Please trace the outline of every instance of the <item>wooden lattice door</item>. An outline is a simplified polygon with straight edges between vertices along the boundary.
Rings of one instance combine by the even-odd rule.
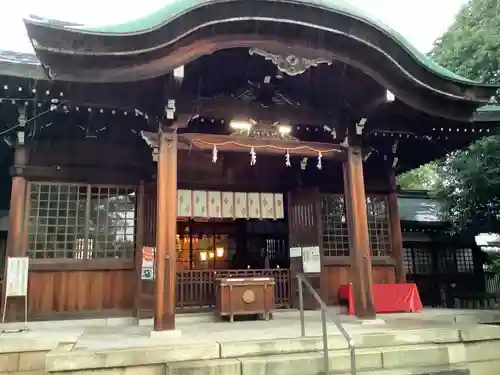
[[[288,194],[289,247],[298,247],[321,246],[321,234],[319,198],[320,198],[319,191],[315,188],[309,189],[301,189],[293,191]],[[299,272],[303,272],[302,257],[292,257],[290,261],[291,288],[292,302],[294,307],[298,307],[298,285],[296,275]],[[316,274],[307,274],[308,278],[315,290],[320,294],[320,273]],[[304,289],[304,302],[306,308],[316,308],[317,305],[308,292]]]

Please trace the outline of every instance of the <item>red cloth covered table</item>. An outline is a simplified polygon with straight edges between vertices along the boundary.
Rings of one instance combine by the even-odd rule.
[[[373,287],[375,313],[409,312],[422,311],[422,305],[416,284],[410,283],[412,284],[374,284]],[[355,315],[352,283],[340,286],[339,291],[339,297],[348,301],[348,315]]]

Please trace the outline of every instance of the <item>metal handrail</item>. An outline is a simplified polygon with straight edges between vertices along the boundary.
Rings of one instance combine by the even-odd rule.
[[[304,284],[319,305],[321,310],[321,318],[323,342],[324,360],[324,369],[325,375],[330,375],[329,366],[329,360],[328,341],[327,326],[326,321],[328,317],[335,325],[347,342],[350,353],[351,375],[356,375],[355,345],[352,338],[339,322],[328,313],[328,308],[317,292],[313,287],[305,275],[299,272],[296,276],[298,280],[299,298],[299,303],[301,327],[301,336],[305,338],[304,298],[303,300],[303,286]]]

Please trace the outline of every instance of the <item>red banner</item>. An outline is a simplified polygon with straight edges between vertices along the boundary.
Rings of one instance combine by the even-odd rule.
[[[410,312],[422,311],[422,305],[416,284],[373,284],[374,305],[376,314],[377,313]],[[355,315],[353,291],[352,284],[347,285],[342,285],[339,289],[339,297],[344,300],[348,300],[348,315]]]

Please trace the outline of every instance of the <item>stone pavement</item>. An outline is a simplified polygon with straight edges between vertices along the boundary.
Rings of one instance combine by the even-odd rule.
[[[137,322],[134,318],[110,318],[108,319],[98,319],[46,322],[28,322],[28,332],[0,334],[0,352],[5,345],[10,346],[23,341],[54,343],[74,343],[72,350],[94,350],[147,347],[165,343],[165,338],[150,338],[152,319]],[[296,338],[300,337],[300,323],[298,310],[277,311],[271,321],[237,321],[233,323],[216,321],[213,314],[192,314],[178,315],[176,321],[177,329],[181,331],[182,337],[168,340],[168,344],[187,345],[196,343],[231,342]],[[351,335],[358,335],[445,328],[457,328],[479,323],[500,322],[500,312],[485,310],[427,309],[420,313],[379,315],[380,321],[365,325],[354,317],[348,316],[333,308],[331,313]],[[319,311],[305,311],[306,337],[321,337],[321,320]],[[334,323],[328,322],[328,336],[341,335]],[[16,323],[3,325],[2,329],[11,329],[24,326]]]
[[[299,312],[290,310],[275,313],[272,321],[237,321],[233,323],[216,321],[213,314],[200,314],[180,315],[176,318],[177,327],[183,334],[179,337],[151,337],[152,320],[138,322],[131,318],[118,318],[29,323],[28,332],[0,333],[0,375],[36,375],[40,374],[67,375],[115,374],[124,375],[316,375],[323,371],[323,348],[320,313],[316,311],[306,311],[306,337],[300,337]],[[435,370],[466,369],[473,375],[497,375],[497,369],[500,365],[500,327],[483,325],[478,323],[498,323],[500,319],[496,311],[427,310],[414,314],[380,315],[377,321],[363,322],[332,309],[332,313],[352,336],[356,346],[356,367],[372,375],[391,375],[414,374],[415,369],[431,368]],[[342,374],[349,371],[350,359],[347,343],[333,323],[328,323],[328,341],[331,372]],[[18,324],[7,324],[3,329],[23,326]]]

